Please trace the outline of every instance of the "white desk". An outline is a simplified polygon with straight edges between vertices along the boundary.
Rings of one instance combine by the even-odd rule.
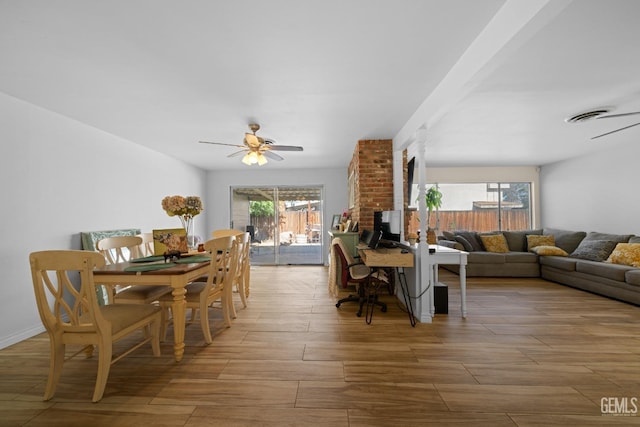
[[[428,255],[429,263],[431,267],[429,270],[429,283],[433,284],[438,283],[438,264],[459,264],[459,274],[461,298],[461,313],[463,318],[465,318],[467,314],[466,305],[466,269],[468,252],[466,252],[442,246],[434,245],[429,245],[430,248],[435,248],[436,252]],[[432,298],[431,301],[431,315],[435,314],[435,307]]]
[[[467,313],[466,304],[466,269],[468,253],[447,247],[435,245],[429,245],[429,247],[436,250],[434,254],[429,254],[425,246],[423,255],[418,245],[411,245],[411,252],[415,254],[415,267],[406,269],[406,277],[411,301],[414,305],[413,311],[417,319],[423,323],[431,323],[435,314],[434,293],[435,285],[438,281],[438,265],[443,264],[458,264],[460,269],[461,309],[462,317],[466,317]],[[399,300],[403,293],[401,289],[396,288]]]

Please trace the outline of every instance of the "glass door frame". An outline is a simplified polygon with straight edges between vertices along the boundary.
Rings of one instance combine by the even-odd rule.
[[[324,265],[323,256],[325,244],[323,215],[324,207],[324,185],[275,185],[245,186],[230,186],[230,227],[240,229],[253,224],[249,209],[249,203],[260,200],[251,200],[250,193],[255,193],[257,199],[262,195],[262,201],[273,201],[273,217],[268,221],[272,224],[265,236],[264,227],[254,229],[256,240],[262,240],[266,238],[273,241],[273,245],[265,245],[261,242],[252,245],[252,263],[259,265]],[[281,207],[288,213],[297,211],[295,209],[289,210],[292,206],[283,206],[288,202],[292,203],[296,201],[307,201],[307,210],[301,209],[300,212],[306,212],[306,219],[295,221],[291,229],[287,228],[287,240],[283,241],[284,230],[280,230],[283,223],[280,211]],[[247,203],[246,207],[238,206],[239,202],[238,197],[243,191]],[[317,213],[310,220],[311,204],[308,202],[313,202]],[[319,237],[316,242],[313,236]]]

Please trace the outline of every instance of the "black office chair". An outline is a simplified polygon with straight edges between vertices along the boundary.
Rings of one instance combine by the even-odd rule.
[[[341,287],[346,288],[349,283],[355,283],[357,287],[357,295],[351,295],[341,299],[335,304],[338,309],[342,303],[349,302],[359,302],[359,308],[356,316],[361,317],[364,305],[367,302],[370,304],[380,306],[382,312],[387,312],[387,304],[378,300],[377,292],[368,296],[366,287],[371,282],[374,286],[378,286],[382,283],[388,283],[388,278],[382,269],[378,269],[373,271],[361,261],[354,260],[345,246],[341,238],[337,237],[332,240],[333,249],[340,263],[340,267]],[[366,301],[370,298],[372,301]]]

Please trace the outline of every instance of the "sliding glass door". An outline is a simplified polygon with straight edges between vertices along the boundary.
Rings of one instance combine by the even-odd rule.
[[[231,215],[233,228],[247,230],[252,234],[252,244],[250,255],[252,264],[278,264],[282,265],[323,264],[322,256],[323,234],[322,208],[323,192],[321,186],[313,187],[275,186],[273,187],[233,187],[231,193]]]

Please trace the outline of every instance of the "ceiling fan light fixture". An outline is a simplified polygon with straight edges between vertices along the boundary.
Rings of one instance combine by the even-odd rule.
[[[243,163],[249,166],[253,164],[251,161],[251,157],[250,154],[252,153],[248,153],[243,157],[242,162]]]
[[[260,166],[265,164],[268,162],[265,156],[261,153],[253,151],[252,151],[248,153],[243,157],[242,162],[243,163],[249,166],[256,164],[260,165]]]

